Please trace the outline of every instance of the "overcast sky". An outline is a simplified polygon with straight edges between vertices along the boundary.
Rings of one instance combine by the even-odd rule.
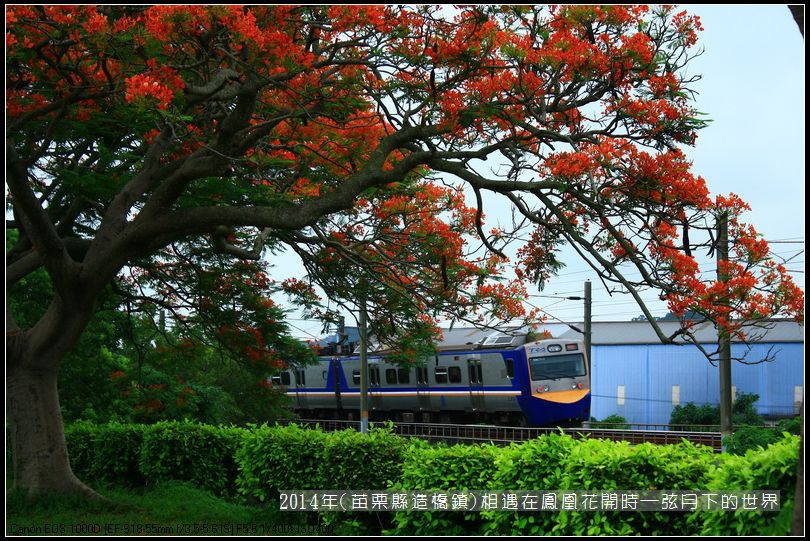
[[[685,149],[694,163],[694,171],[705,178],[713,194],[734,192],[750,203],[752,211],[745,216],[768,240],[781,241],[772,245],[772,252],[787,258],[795,255],[787,267],[798,271],[793,278],[804,288],[804,92],[804,46],[803,39],[786,6],[695,6],[685,8],[700,16],[705,29],[699,39],[705,53],[690,64],[689,72],[704,77],[694,86],[699,92],[696,103],[697,109],[708,114],[712,121],[709,127],[700,131],[695,148]],[[579,295],[584,281],[596,277],[573,256],[565,256],[567,267],[540,292],[533,287],[529,301],[555,317],[567,321],[582,321],[582,302],[550,298],[545,295]],[[594,320],[628,320],[642,313],[627,294],[608,296],[600,282],[594,281]],[[292,258],[280,258],[272,274],[278,280],[292,276],[301,277],[301,270]],[[315,322],[292,321],[294,335],[302,337],[321,334],[321,325]],[[662,302],[653,300],[651,306],[654,315],[664,315],[667,309]],[[489,228],[499,217],[497,211],[487,212]],[[655,299],[655,293],[647,293],[644,299]]]

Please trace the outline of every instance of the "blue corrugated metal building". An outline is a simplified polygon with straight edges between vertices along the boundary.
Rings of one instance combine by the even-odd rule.
[[[675,405],[691,402],[698,404],[717,404],[719,399],[719,371],[692,345],[662,345],[647,322],[594,322],[592,332],[592,418],[601,419],[613,414],[620,415],[632,423],[667,424]],[[732,344],[732,357],[744,358],[746,362],[757,362],[770,354],[772,361],[749,365],[732,362],[733,393],[756,393],[760,398],[756,405],[759,413],[765,416],[783,417],[797,414],[803,397],[804,371],[804,343],[803,328],[793,321],[773,321],[772,326],[749,350],[743,343]],[[697,331],[698,338],[710,352],[716,349],[716,335],[713,327],[706,325]],[[676,331],[678,323],[661,321],[665,334]]]

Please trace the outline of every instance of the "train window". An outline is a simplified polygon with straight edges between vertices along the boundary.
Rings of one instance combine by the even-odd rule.
[[[291,382],[291,377],[289,372],[282,372],[280,375],[280,380],[282,385],[289,386]]]
[[[507,377],[511,379],[512,378],[514,378],[514,363],[513,359],[505,359],[506,371]]]
[[[380,384],[380,380],[379,369],[375,367],[376,368],[370,368],[369,371],[369,384],[372,385],[378,386]]]
[[[408,384],[410,381],[409,374],[409,370],[404,368],[399,368],[398,371],[398,377],[399,383],[404,384]]]
[[[529,359],[531,372],[531,379],[535,381],[539,380],[567,378],[584,376],[586,373],[583,355],[578,353],[576,354],[569,354],[553,355],[542,357],[533,357]]]
[[[360,371],[358,370],[354,370],[352,374],[353,379],[353,383],[356,385],[360,385]]]
[[[448,368],[448,375],[450,383],[457,383],[461,382],[461,371],[460,367],[456,366],[452,366]]]
[[[448,373],[446,367],[436,367],[435,370],[435,377],[436,383],[448,383]]]
[[[303,370],[298,370],[300,371],[296,371],[296,383],[299,385],[304,385],[306,384],[305,379],[305,371]]]
[[[397,370],[392,368],[388,368],[390,369],[386,369],[386,383],[389,384],[397,384]]]

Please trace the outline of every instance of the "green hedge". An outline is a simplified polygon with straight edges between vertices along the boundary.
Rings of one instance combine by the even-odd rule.
[[[712,469],[707,489],[714,492],[725,491],[781,490],[781,509],[778,514],[757,511],[713,512],[694,514],[689,519],[698,526],[703,535],[785,535],[789,533],[793,507],[799,447],[799,438],[785,433],[780,441],[766,448],[748,451],[744,456],[724,455],[724,460]]]
[[[497,459],[497,470],[494,477],[492,488],[498,490],[560,490],[564,483],[565,465],[573,449],[579,443],[571,437],[561,434],[550,434],[522,444],[513,444],[507,448],[501,450]],[[547,512],[527,513],[517,513],[496,511],[483,513],[487,520],[484,530],[487,534],[508,535],[549,535],[557,522],[556,514]]]
[[[322,458],[319,464],[319,477],[323,483],[320,488],[337,487],[347,489],[364,489],[369,490],[384,489],[391,483],[401,478],[403,469],[402,456],[407,444],[407,440],[394,435],[389,430],[372,428],[366,436],[355,430],[346,430],[330,433],[323,441]]]
[[[127,487],[143,486],[146,480],[139,466],[139,458],[145,426],[137,424],[110,423],[98,425],[88,422],[79,422],[66,427],[65,431],[66,441],[72,469],[77,476],[93,485],[107,485]]]
[[[139,460],[140,468],[149,483],[171,480],[187,481],[220,496],[235,494],[235,482],[238,472],[235,457],[247,430],[234,427],[220,427],[200,424],[193,422],[162,422],[145,427]]]
[[[280,490],[313,490],[329,488],[352,489],[384,489],[401,475],[401,454],[407,442],[384,429],[373,429],[365,436],[353,430],[326,433],[318,429],[308,429],[293,425],[282,427],[263,426],[254,429],[243,438],[242,445],[237,454],[239,469],[238,487],[241,494],[263,501],[275,498]]]
[[[785,434],[778,443],[739,456],[714,454],[710,449],[686,443],[666,446],[597,440],[578,441],[557,433],[526,443],[501,448],[490,445],[431,445],[419,441],[402,439],[385,430],[374,429],[366,436],[351,430],[331,433],[294,426],[241,429],[175,422],[146,426],[141,425],[76,423],[65,428],[73,471],[91,485],[141,486],[167,479],[185,480],[220,495],[236,494],[256,502],[276,499],[279,490],[351,489],[533,491],[550,490],[688,490],[716,492],[762,490],[781,490],[782,508],[781,513],[739,512],[666,513],[646,512],[527,512],[521,513],[403,512],[375,514],[319,514],[320,520],[337,524],[354,524],[358,533],[388,533],[404,535],[448,534],[543,535],[749,535],[786,534],[789,529],[798,454],[798,437]]]
[[[632,446],[626,442],[616,442],[604,440],[586,440],[572,448],[569,456],[565,462],[560,490],[702,490],[707,486],[709,468],[716,457],[710,448],[687,443],[660,446],[648,443]],[[571,512],[561,511],[556,518],[556,523],[552,529],[552,534],[580,535],[669,535],[676,531],[679,535],[698,534],[697,528],[687,528],[687,513],[659,512]]]
[[[239,472],[237,483],[239,494],[262,501],[271,500],[277,498],[279,490],[312,490],[325,488],[319,475],[321,451],[326,434],[319,429],[307,430],[295,425],[283,427],[260,426],[250,431],[244,438],[236,456]]]
[[[492,445],[460,445],[431,447],[423,445],[417,445],[410,448],[405,458],[401,482],[391,483],[391,490],[485,490],[491,486],[497,469],[496,460],[500,449]],[[442,512],[396,512],[393,517],[394,527],[386,533],[397,535],[431,535],[440,532],[444,535],[459,535],[480,530],[483,526],[481,514],[450,511]]]

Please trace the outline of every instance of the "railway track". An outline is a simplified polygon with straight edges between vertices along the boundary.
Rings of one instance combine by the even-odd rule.
[[[718,453],[721,449],[721,434],[717,432],[698,432],[655,430],[636,430],[593,428],[556,428],[516,427],[485,425],[470,425],[423,423],[406,423],[396,422],[391,424],[394,433],[404,437],[414,437],[431,441],[441,441],[453,443],[491,442],[497,444],[506,444],[531,440],[550,433],[565,433],[577,438],[608,439],[616,441],[626,441],[632,444],[638,444],[647,442],[657,444],[670,444],[679,443],[683,440],[711,447]],[[295,424],[317,426],[324,430],[329,431],[358,428],[358,421],[297,419],[277,421],[282,424]]]

